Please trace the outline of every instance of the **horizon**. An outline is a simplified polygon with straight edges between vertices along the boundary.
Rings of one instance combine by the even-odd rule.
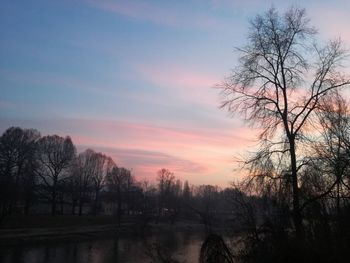
[[[239,116],[230,118],[227,112],[219,109],[219,93],[213,87],[230,74],[230,69],[237,65],[237,56],[233,48],[244,45],[250,19],[273,6],[281,13],[292,5],[304,6],[313,26],[319,29],[321,40],[340,37],[349,48],[350,36],[347,27],[350,19],[346,12],[350,6],[346,1],[325,2],[313,1],[306,3],[299,1],[286,1],[282,3],[251,1],[182,1],[172,5],[161,1],[132,1],[122,2],[109,0],[39,1],[22,2],[4,0],[0,12],[0,46],[0,81],[2,97],[0,101],[0,133],[12,126],[37,129],[42,135],[57,134],[61,136],[70,136],[80,152],[88,148],[105,153],[113,158],[118,165],[132,170],[136,178],[154,180],[159,169],[166,168],[173,172],[177,178],[188,181],[192,184],[212,184],[224,187],[239,177],[234,160],[235,156],[244,154],[256,144],[254,130],[246,125]]]

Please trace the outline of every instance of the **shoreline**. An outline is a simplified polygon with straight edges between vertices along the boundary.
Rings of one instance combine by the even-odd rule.
[[[38,228],[39,227],[31,228],[12,228],[0,229],[0,246],[13,246],[25,244],[34,244],[50,242],[54,243],[58,242],[73,241],[71,242],[87,240],[91,238],[96,239],[110,238],[127,235],[144,236],[151,235],[159,231],[180,231],[204,233],[204,228],[203,224],[178,222],[177,224],[173,225],[164,223],[154,224],[150,224],[143,230],[140,225],[133,223],[125,223],[120,226],[116,224],[95,225],[77,226],[44,227]]]
[[[85,226],[77,227],[78,226],[59,227],[28,228],[10,229],[0,229],[0,246],[9,246],[33,243],[33,244],[47,242],[58,242],[77,240],[81,240],[92,237],[95,238],[106,236],[110,236],[117,235],[119,230],[118,226],[114,225],[103,225],[99,226]]]

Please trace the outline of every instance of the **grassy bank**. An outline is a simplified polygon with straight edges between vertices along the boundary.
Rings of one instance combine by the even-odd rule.
[[[9,216],[4,218],[0,225],[0,229],[6,229],[29,228],[57,227],[78,226],[90,226],[103,225],[116,224],[117,221],[115,217],[111,216],[84,216],[60,215],[56,216],[44,215],[32,215],[30,216]]]
[[[0,230],[0,245],[14,245],[26,243],[59,242],[72,241],[86,239],[91,239],[111,237],[115,237],[119,235],[151,235],[157,232],[170,231],[187,231],[201,232],[205,231],[203,225],[197,223],[186,221],[179,221],[174,225],[166,223],[156,224],[152,223],[145,225],[139,218],[130,216],[123,218],[120,226],[118,226],[116,218],[112,216],[77,216],[63,215],[58,216],[37,215],[33,216],[19,216],[7,217],[2,223]]]

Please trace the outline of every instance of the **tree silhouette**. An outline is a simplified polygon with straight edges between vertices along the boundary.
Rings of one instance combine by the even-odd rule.
[[[106,182],[107,180],[107,185],[110,193],[113,200],[116,200],[117,206],[117,217],[118,224],[119,226],[121,222],[122,210],[123,192],[124,193],[128,186],[128,182],[130,181],[132,176],[130,171],[124,168],[120,168],[115,165],[107,175]]]
[[[158,190],[158,214],[156,220],[157,224],[159,221],[160,217],[163,213],[163,209],[167,207],[164,207],[169,204],[169,201],[171,197],[172,193],[173,186],[175,182],[175,176],[170,170],[163,168],[157,172]]]
[[[101,153],[95,153],[94,164],[95,167],[94,172],[92,176],[92,183],[94,191],[94,198],[93,211],[95,215],[96,215],[98,211],[99,198],[100,192],[102,189],[108,174],[110,173],[115,165],[115,164],[111,157],[109,157]]]
[[[259,152],[246,162],[253,168],[260,170],[260,175],[264,175],[264,169],[271,169],[269,163],[273,163],[274,175],[283,176],[286,181],[290,182],[292,193],[293,220],[297,237],[302,238],[303,234],[302,211],[300,203],[299,182],[300,173],[305,164],[301,150],[312,132],[311,128],[315,120],[315,111],[319,106],[321,98],[326,99],[333,96],[336,90],[349,84],[350,80],[339,71],[339,66],[346,53],[343,48],[340,40],[331,41],[325,46],[321,48],[313,41],[317,30],[309,26],[309,22],[304,9],[292,8],[282,15],[272,8],[263,15],[258,15],[251,21],[247,45],[238,49],[240,54],[239,65],[233,72],[231,76],[219,86],[223,96],[221,107],[227,109],[231,114],[241,113],[250,124],[261,129],[259,136],[261,142]]]
[[[57,135],[50,135],[41,138],[38,142],[38,152],[37,157],[40,164],[41,165],[39,173],[38,173],[41,179],[41,182],[45,190],[45,194],[48,194],[48,198],[51,203],[51,212],[54,216],[56,212],[56,207],[59,187],[61,182],[69,176],[68,168],[70,167],[75,156],[76,149],[75,148],[70,137],[66,137],[64,138]]]
[[[333,97],[326,100],[322,100],[320,107],[319,120],[322,130],[322,136],[315,144],[316,157],[317,163],[313,167],[314,170],[326,177],[324,181],[328,183],[318,195],[313,196],[314,201],[318,197],[323,197],[335,191],[336,207],[337,214],[339,215],[340,211],[340,204],[342,197],[345,197],[342,192],[350,189],[346,176],[349,172],[350,164],[350,159],[349,155],[350,151],[350,146],[349,142],[350,136],[350,120],[349,111],[346,100],[338,93],[335,93]]]
[[[37,142],[40,137],[40,133],[36,130],[32,129],[22,129],[18,127],[11,127],[4,132],[0,139],[0,193],[1,215],[10,214],[14,208],[20,196],[22,196],[22,200],[25,204],[25,209],[27,214],[30,205],[33,192],[31,187],[34,182],[35,155]]]

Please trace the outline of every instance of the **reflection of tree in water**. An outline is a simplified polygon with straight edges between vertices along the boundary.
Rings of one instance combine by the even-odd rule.
[[[214,263],[218,262],[225,263],[233,263],[233,256],[230,250],[226,244],[225,243],[221,236],[214,234],[210,234],[206,239],[202,245],[201,247],[199,263]]]
[[[149,262],[156,263],[184,263],[187,261],[181,261],[176,258],[178,256],[174,253],[177,251],[177,247],[182,241],[177,234],[172,231],[166,231],[156,239],[144,239],[145,254],[151,261]]]
[[[174,258],[173,251],[174,251],[163,245],[158,242],[154,242],[151,244],[146,244],[146,249],[145,254],[150,258],[152,263],[180,263],[181,261],[178,260]],[[181,263],[185,263],[185,261],[184,261]]]
[[[216,262],[225,263],[233,263],[233,255],[229,247],[225,243],[223,239],[220,235],[214,234],[210,234],[201,245],[199,260],[200,263],[218,263]],[[145,243],[146,251],[145,249],[145,254],[150,258],[152,263],[184,263],[188,261],[184,260],[181,261],[175,257],[178,255],[174,255],[174,250],[165,244],[158,240],[151,243]]]

